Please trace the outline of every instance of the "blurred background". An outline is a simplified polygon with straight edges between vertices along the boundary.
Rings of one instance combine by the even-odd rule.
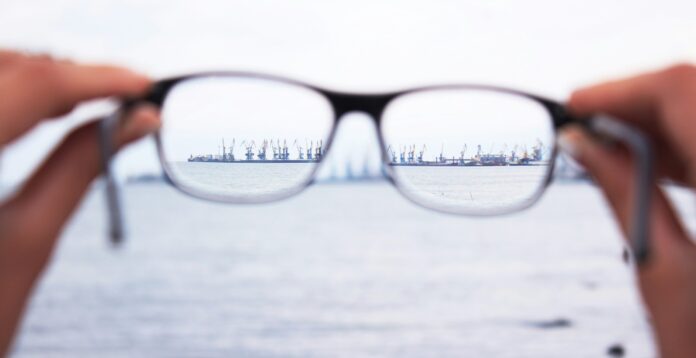
[[[141,178],[160,172],[152,140],[145,139],[122,153],[118,161],[130,234],[126,247],[112,251],[106,243],[105,211],[98,183],[69,225],[54,260],[36,293],[15,348],[15,356],[510,356],[601,356],[620,346],[628,356],[654,356],[648,322],[641,307],[629,268],[621,262],[622,241],[596,188],[586,181],[559,180],[533,209],[503,218],[475,219],[437,214],[415,207],[382,180],[344,181],[348,171],[379,177],[379,150],[371,122],[355,113],[343,122],[322,173],[337,173],[338,180],[318,184],[296,198],[265,206],[222,206],[190,199],[156,180],[148,183]],[[130,67],[156,78],[203,70],[234,69],[267,72],[346,91],[379,91],[435,83],[482,83],[516,88],[562,100],[579,86],[696,59],[696,3],[684,0],[654,1],[341,1],[32,1],[4,0],[0,6],[0,47],[46,53],[86,62],[108,62]],[[64,120],[45,123],[0,153],[0,186],[8,190],[20,184],[70,129],[112,107],[107,101],[98,101],[79,108]],[[681,210],[694,218],[691,193],[672,190]]]

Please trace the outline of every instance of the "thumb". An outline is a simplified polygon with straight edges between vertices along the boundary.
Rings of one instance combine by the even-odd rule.
[[[71,133],[63,142],[44,162],[40,167],[24,185],[20,191],[0,207],[0,238],[7,238],[2,244],[14,245],[14,253],[20,252],[19,247],[23,247],[24,255],[16,255],[23,258],[26,264],[41,263],[35,267],[42,267],[51,251],[56,238],[68,218],[79,202],[92,180],[100,173],[101,165],[98,138],[98,129],[96,121],[81,127]],[[135,111],[116,134],[116,142],[119,147],[157,130],[160,124],[159,115],[154,108],[145,107]],[[35,260],[27,259],[34,256]]]
[[[625,237],[631,224],[634,207],[634,196],[636,181],[635,174],[635,164],[630,154],[626,149],[617,145],[607,145],[594,140],[583,128],[572,126],[562,131],[558,141],[559,147],[582,165],[599,185],[613,212]],[[689,242],[688,238],[670,203],[660,188],[656,184],[653,189],[649,220],[651,247],[653,259],[658,260],[662,257],[668,257],[670,251],[678,249],[680,243]]]

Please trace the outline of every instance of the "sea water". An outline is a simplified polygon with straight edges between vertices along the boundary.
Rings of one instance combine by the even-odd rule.
[[[462,211],[476,213],[503,211],[511,207],[517,207],[533,199],[543,188],[552,168],[546,165],[531,165],[527,166],[393,166],[389,169],[402,191],[412,198],[430,207],[458,212]],[[242,162],[230,163],[202,162],[170,162],[168,166],[174,180],[189,190],[213,196],[243,200],[266,199],[285,195],[296,191],[308,183],[318,163],[246,163]]]
[[[123,247],[112,248],[107,244],[103,192],[93,189],[66,229],[53,261],[36,291],[17,339],[15,357],[133,356],[306,357],[424,357],[488,356],[493,357],[603,357],[610,346],[621,345],[631,357],[655,356],[649,324],[636,291],[631,270],[622,260],[621,238],[598,191],[590,184],[555,184],[535,207],[517,214],[485,219],[438,214],[410,204],[385,182],[350,184],[318,184],[292,199],[268,205],[237,206],[213,204],[185,196],[163,183],[126,185],[123,192],[129,236]],[[695,218],[690,194],[676,196],[687,217]]]

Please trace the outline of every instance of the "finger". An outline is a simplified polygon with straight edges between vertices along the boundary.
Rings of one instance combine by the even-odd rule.
[[[68,62],[37,58],[24,58],[9,65],[9,69],[0,73],[0,111],[3,115],[3,119],[0,123],[0,144],[8,143],[29,129],[42,119],[65,114],[81,101],[110,96],[136,96],[145,92],[149,86],[150,80],[143,76],[122,68],[107,66],[94,66],[76,65]]]
[[[642,129],[653,141],[659,158],[658,173],[678,182],[687,182],[689,173],[683,163],[688,160],[696,159],[696,152],[691,144],[696,132],[691,120],[696,114],[696,107],[691,105],[693,95],[696,91],[696,67],[689,65],[677,65],[666,69],[622,80],[609,82],[576,91],[570,98],[568,105],[573,114],[583,117],[587,117],[597,113],[605,113],[626,121]]]
[[[35,60],[40,61],[49,62],[53,61],[57,63],[70,64],[76,64],[68,59],[54,57],[49,54],[42,53],[36,54],[32,54],[24,52],[11,51],[7,50],[0,49],[0,72],[8,69],[12,66],[8,66],[22,60]]]
[[[151,81],[146,77],[126,69],[112,66],[91,66],[77,65],[66,62],[61,62],[56,64],[58,68],[58,81],[62,89],[62,93],[55,100],[53,107],[60,108],[66,106],[71,106],[81,101],[108,96],[132,96],[140,94],[146,90],[149,86]],[[48,105],[48,110],[52,105]]]
[[[91,182],[99,173],[101,169],[97,123],[90,123],[74,131],[49,157],[18,194],[0,209],[0,225],[5,242],[14,241],[14,245],[19,246],[22,250],[16,248],[12,251],[19,257],[34,258],[36,262],[41,262],[47,258],[63,225],[78,203]],[[157,130],[160,124],[157,112],[151,107],[138,109],[119,131],[117,141],[120,146]]]
[[[1,72],[3,70],[3,66],[5,66],[18,60],[23,57],[23,55],[17,52],[5,50],[0,50],[0,70]]]
[[[634,195],[636,182],[634,164],[632,159],[627,151],[616,148],[609,148],[597,142],[588,136],[585,131],[577,127],[570,127],[562,133],[559,145],[585,167],[599,185],[608,201],[619,223],[625,237],[629,231],[634,207]],[[664,258],[677,246],[690,241],[669,202],[661,190],[655,185],[650,211],[650,235],[653,254],[655,258],[659,257]]]
[[[568,102],[569,109],[578,116],[587,116],[600,112],[607,113],[620,118],[646,124],[655,124],[662,114],[664,102],[674,98],[685,88],[696,86],[696,67],[688,64],[680,64],[661,70],[647,73],[624,79],[607,82],[575,91]]]
[[[606,113],[627,120],[648,123],[653,118],[657,118],[657,107],[658,94],[655,79],[659,76],[653,72],[629,78],[604,83],[575,91],[568,102],[569,109],[575,114],[582,117],[590,116],[595,113]]]

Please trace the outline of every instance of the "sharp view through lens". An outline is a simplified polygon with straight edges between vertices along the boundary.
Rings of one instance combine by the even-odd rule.
[[[373,180],[390,174],[403,183],[402,190],[411,192],[429,201],[432,206],[443,209],[461,207],[473,210],[504,209],[530,199],[543,185],[550,170],[551,150],[540,139],[529,150],[526,145],[515,145],[510,149],[504,144],[497,151],[492,144],[485,153],[479,144],[470,154],[465,143],[456,155],[445,152],[443,143],[438,153],[428,153],[427,145],[395,146],[389,145],[384,153],[386,167],[379,167],[380,156],[372,156],[371,160],[346,160],[344,165],[334,162],[329,163],[329,175],[322,180],[335,182]],[[281,191],[304,183],[327,153],[322,140],[307,141],[302,145],[295,139],[289,147],[288,140],[260,140],[258,145],[254,140],[243,140],[238,146],[235,139],[226,143],[223,138],[219,144],[217,153],[191,154],[184,160],[170,162],[169,167],[182,182],[213,193],[250,196],[256,193]],[[561,170],[567,167],[565,162],[561,162]]]

